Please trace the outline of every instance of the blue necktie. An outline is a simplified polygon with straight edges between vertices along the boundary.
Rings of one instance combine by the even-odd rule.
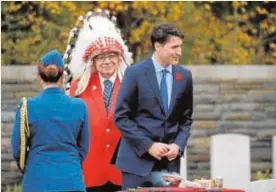
[[[108,114],[110,105],[110,100],[112,92],[112,82],[109,80],[105,80],[104,83],[104,94],[103,92],[104,97],[104,101],[107,114]]]
[[[166,74],[170,72],[169,71],[165,69],[162,70],[162,75],[161,79],[160,88],[161,96],[164,108],[166,113],[168,112],[168,92],[166,80]]]

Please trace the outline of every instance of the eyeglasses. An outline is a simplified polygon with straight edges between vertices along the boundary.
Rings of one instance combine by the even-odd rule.
[[[102,54],[95,57],[94,56],[94,61],[99,63],[103,63],[106,59],[107,57],[110,61],[115,62],[116,62],[117,58],[118,58],[118,54],[116,53],[109,53],[105,54]]]

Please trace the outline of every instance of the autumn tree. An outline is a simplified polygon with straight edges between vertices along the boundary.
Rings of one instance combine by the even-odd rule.
[[[90,3],[82,2],[46,2],[42,1],[38,2],[32,1],[11,1],[9,2],[1,2],[2,7],[1,14],[2,19],[1,26],[2,33],[1,34],[1,55],[2,53],[1,62],[3,64],[34,64],[39,58],[43,54],[51,49],[56,48],[61,52],[63,52],[65,48],[70,30],[76,21],[79,15],[85,14],[90,8]]]
[[[275,28],[276,19],[275,2],[241,2],[237,1],[229,2],[186,2],[172,1],[168,2],[154,1],[133,1],[127,2],[113,1],[109,2],[105,1],[81,2],[23,2],[19,1],[15,2],[10,2],[2,2],[2,9],[1,13],[2,19],[2,46],[1,50],[2,56],[2,63],[7,64],[29,64],[35,62],[39,57],[43,53],[53,48],[58,48],[61,52],[65,51],[69,32],[73,28],[75,23],[80,15],[85,15],[88,10],[94,11],[97,9],[106,9],[110,10],[110,14],[117,16],[117,20],[123,36],[134,55],[135,62],[141,60],[152,52],[150,41],[150,34],[154,24],[165,22],[170,22],[184,32],[185,38],[183,44],[183,55],[180,63],[188,64],[276,64],[276,26]]]
[[[99,2],[94,4],[94,8],[110,9],[114,15],[118,16],[120,24],[132,50],[135,54],[135,61],[139,60],[144,56],[149,54],[151,50],[150,39],[150,33],[154,24],[162,22],[169,22],[174,24],[184,32],[185,38],[183,48],[183,56],[181,59],[181,63],[196,64],[267,64],[276,63],[275,58],[275,26],[271,25],[275,22],[275,2],[240,2],[236,1],[232,2],[161,2],[136,1],[138,2]]]

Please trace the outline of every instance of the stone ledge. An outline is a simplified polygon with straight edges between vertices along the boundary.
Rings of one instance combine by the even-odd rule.
[[[32,80],[36,79],[37,69],[38,68],[34,65],[22,66],[12,65],[14,66],[1,66],[1,79],[11,79],[11,80],[15,79],[19,81],[22,80]]]
[[[276,66],[255,65],[237,66],[230,65],[216,66],[211,66],[207,65],[209,66],[190,66],[186,67],[188,68],[192,71],[193,77],[198,78],[198,77],[202,78],[221,79],[219,78],[226,79],[240,79],[238,80],[247,79],[276,79]]]
[[[240,81],[244,80],[248,81],[248,79],[254,80],[258,79],[265,80],[269,79],[276,80],[276,66],[256,65],[237,66],[231,65],[215,66],[207,65],[202,66],[184,66],[191,70],[194,78],[198,79],[197,78],[213,80],[220,80],[220,79],[224,80],[231,79]],[[1,75],[2,79],[35,80],[36,76],[37,69],[35,65],[19,66],[21,65],[15,65],[11,66],[1,66]]]
[[[263,170],[263,171],[267,169],[270,169],[271,171],[272,167],[272,162],[255,162],[251,161],[251,171],[253,172]]]

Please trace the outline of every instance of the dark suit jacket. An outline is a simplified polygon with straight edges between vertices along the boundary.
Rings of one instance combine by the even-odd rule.
[[[173,85],[170,105],[167,114],[165,113],[162,102],[154,66],[151,58],[140,63],[127,68],[117,99],[115,114],[115,122],[122,134],[122,137],[116,160],[116,166],[123,171],[141,176],[145,176],[149,174],[157,160],[150,156],[147,151],[154,142],[175,143],[184,151],[190,132],[192,122],[193,102],[193,90],[192,75],[190,71],[178,65],[173,65]],[[180,162],[180,157],[171,162],[172,170],[179,170]]]

